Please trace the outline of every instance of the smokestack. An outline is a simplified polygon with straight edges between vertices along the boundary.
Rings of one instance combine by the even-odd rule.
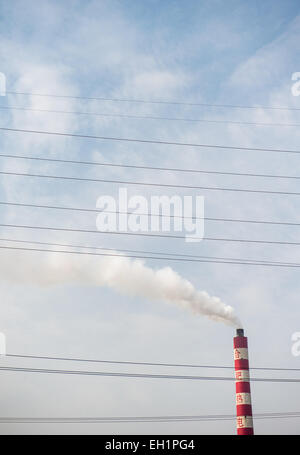
[[[237,329],[236,333],[236,337],[234,337],[234,358],[235,370],[236,392],[237,428],[237,435],[254,435],[252,413],[249,369],[247,337],[244,336],[244,329]]]

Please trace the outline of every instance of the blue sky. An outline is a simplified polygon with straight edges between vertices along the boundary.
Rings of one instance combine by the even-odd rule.
[[[244,1],[164,1],[94,1],[48,2],[0,1],[1,29],[0,34],[1,70],[7,77],[7,91],[93,97],[100,97],[264,106],[289,106],[299,109],[299,98],[291,95],[291,74],[299,70],[299,1]],[[232,328],[183,311],[174,306],[133,296],[120,295],[110,289],[72,280],[45,287],[32,277],[48,267],[49,275],[67,264],[48,260],[42,253],[11,252],[1,252],[1,331],[6,334],[9,352],[127,360],[228,364],[232,362]],[[38,416],[195,414],[234,413],[233,384],[196,384],[145,382],[82,378],[25,377],[6,372],[0,405],[4,415]],[[145,264],[154,268],[170,266],[199,289],[220,297],[235,308],[248,332],[252,365],[299,367],[299,358],[291,356],[291,334],[299,329],[299,279],[295,270],[211,264],[162,263],[149,260]],[[154,166],[293,175],[300,175],[298,155],[171,147],[154,144],[132,144],[1,132],[0,143],[3,153]],[[299,129],[292,127],[258,127],[246,125],[125,119],[10,110],[0,110],[0,125],[6,127],[237,146],[299,149]],[[0,106],[18,106],[42,109],[258,122],[300,123],[298,111],[246,110],[63,99],[8,94],[0,100]],[[191,254],[300,262],[298,249],[294,247],[203,242],[197,245],[171,240],[43,232],[2,228],[1,237],[67,243]],[[129,169],[68,166],[0,158],[1,171],[34,172],[93,178],[166,182],[177,184],[298,191],[297,181],[206,175],[185,175]],[[0,182],[0,201],[17,202],[94,208],[98,197],[104,194],[117,195],[117,185],[76,183],[3,176]],[[246,219],[261,219],[299,222],[297,196],[261,195],[205,191],[206,216]],[[0,207],[4,223],[62,226],[95,229],[95,215],[11,207]],[[206,223],[205,230],[208,236],[299,241],[299,228],[226,223]],[[254,412],[285,412],[299,409],[298,386],[272,385],[255,384],[253,388]],[[85,432],[214,433],[234,433],[234,423],[221,423],[166,425],[155,424],[136,428],[131,424],[79,429]],[[297,432],[299,424],[295,421],[258,421],[257,432]],[[161,189],[129,187],[130,195],[164,195]],[[32,427],[11,427],[2,425],[0,431],[4,433],[45,431]],[[178,195],[195,195],[200,192],[177,190]],[[51,425],[47,432],[64,431]],[[78,428],[69,427],[66,431],[77,432]],[[67,364],[52,363],[57,368]],[[34,366],[46,366],[41,361]]]

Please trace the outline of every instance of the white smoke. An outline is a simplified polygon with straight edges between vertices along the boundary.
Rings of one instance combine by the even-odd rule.
[[[154,269],[147,267],[141,259],[131,259],[124,257],[120,257],[72,255],[57,253],[39,253],[39,259],[32,257],[38,253],[29,252],[21,256],[17,255],[11,256],[11,253],[5,254],[2,250],[2,259],[0,263],[0,273],[2,278],[23,283],[35,283],[43,286],[67,283],[79,283],[84,285],[105,286],[115,290],[120,293],[127,295],[173,303],[182,308],[191,310],[194,314],[205,315],[211,319],[240,327],[240,323],[232,307],[223,303],[218,297],[210,296],[206,291],[197,291],[192,284],[169,267]],[[12,257],[16,257],[16,262],[12,262]],[[22,263],[25,257],[27,262]]]

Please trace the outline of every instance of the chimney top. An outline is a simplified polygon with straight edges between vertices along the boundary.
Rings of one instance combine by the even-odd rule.
[[[240,328],[239,327],[236,331],[236,335],[242,337],[244,337],[244,329]]]

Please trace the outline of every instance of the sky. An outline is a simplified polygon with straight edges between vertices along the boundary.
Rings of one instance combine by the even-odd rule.
[[[0,97],[0,126],[6,128],[66,132],[72,134],[268,149],[299,150],[299,127],[277,124],[299,124],[300,98],[292,95],[292,74],[299,71],[300,6],[298,1],[176,1],[50,1],[16,0],[12,2],[0,0],[0,71],[6,78],[6,96]],[[109,264],[103,258],[1,249],[0,254],[0,331],[6,335],[7,353],[124,361],[233,365],[232,340],[235,328],[165,302],[124,291],[128,276],[124,270],[122,291],[95,284],[96,279]],[[53,375],[14,372],[1,372],[0,417],[88,417],[235,414],[234,382],[192,381]],[[199,290],[218,297],[233,308],[242,322],[249,340],[250,365],[254,367],[277,367],[300,368],[300,357],[292,355],[292,334],[300,331],[299,282],[297,269],[289,268],[145,259],[143,264],[156,270],[169,266]],[[300,176],[298,154],[194,147],[33,134],[1,130],[0,135],[0,154],[154,167],[192,169],[226,172]],[[11,228],[1,226],[1,239],[36,241],[170,253],[299,263],[299,246],[207,241],[188,243],[180,239]],[[156,170],[67,164],[0,157],[1,172],[61,175],[82,178],[288,192],[298,192],[298,180],[212,174],[168,172]],[[129,196],[205,196],[205,217],[300,223],[297,195],[253,193],[126,185]],[[0,202],[47,205],[96,209],[97,198],[104,195],[117,197],[120,184],[15,176],[2,174],[0,178]],[[77,434],[235,434],[235,421],[216,422],[87,424],[0,424],[1,434]],[[96,213],[1,205],[1,223],[96,230]],[[232,371],[222,370],[78,363],[5,357],[0,360],[2,366],[171,374],[232,375]],[[299,227],[293,226],[207,221],[204,226],[206,237],[299,242]],[[252,382],[253,413],[300,411],[299,384]],[[299,419],[256,420],[256,434],[299,434]],[[298,372],[252,372],[255,377],[298,377]],[[172,104],[98,100],[94,98],[176,102]],[[1,246],[17,246],[15,242],[0,240]],[[255,106],[248,109],[207,105]],[[164,117],[170,120],[136,118],[132,117]],[[62,95],[67,97],[36,96],[32,94]],[[269,106],[286,107],[291,109],[265,109]],[[277,125],[252,125],[248,123],[273,123]],[[83,112],[111,115],[88,115]],[[78,112],[65,114],[56,111]]]

